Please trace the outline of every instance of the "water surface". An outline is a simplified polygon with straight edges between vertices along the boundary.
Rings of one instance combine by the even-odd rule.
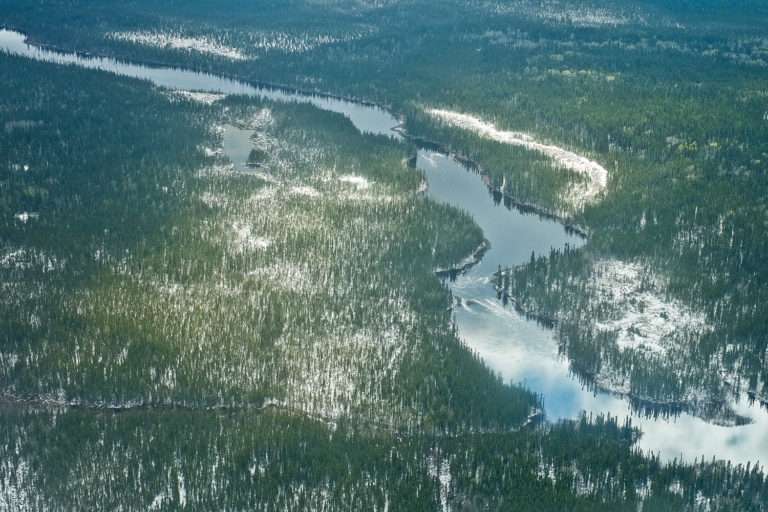
[[[460,301],[453,314],[460,337],[506,380],[521,383],[543,396],[546,416],[551,421],[576,417],[583,411],[594,414],[608,414],[620,418],[630,417],[643,433],[638,445],[645,450],[660,454],[663,460],[706,458],[716,457],[742,463],[768,460],[768,413],[757,405],[749,406],[745,400],[735,405],[735,412],[753,420],[752,424],[736,427],[717,426],[687,413],[674,417],[649,417],[636,413],[625,398],[606,392],[595,392],[582,385],[570,372],[567,360],[560,356],[553,331],[518,314],[511,305],[505,306],[497,297],[491,281],[492,274],[499,268],[528,262],[532,253],[548,254],[551,248],[578,247],[585,242],[579,237],[568,233],[560,223],[496,203],[482,177],[447,155],[420,150],[416,166],[423,171],[429,184],[428,194],[435,200],[448,203],[469,213],[482,229],[491,246],[481,262],[449,284],[453,293]]]
[[[564,359],[559,356],[553,332],[521,316],[497,299],[489,279],[499,266],[511,266],[527,261],[532,253],[548,254],[551,249],[583,245],[583,240],[568,233],[561,224],[496,204],[481,176],[449,156],[421,149],[415,162],[427,179],[429,197],[467,211],[481,227],[491,246],[482,261],[449,285],[462,304],[455,309],[454,319],[461,338],[496,371],[509,381],[521,382],[543,397],[546,415],[549,420],[577,417],[583,410],[594,414],[607,413],[620,418],[631,416],[644,433],[638,446],[661,455],[666,460],[682,457],[691,460],[701,456],[728,459],[737,462],[768,460],[768,413],[757,406],[750,406],[743,402],[735,405],[736,412],[753,420],[753,424],[737,427],[721,427],[684,413],[673,419],[654,419],[635,415],[626,399],[607,393],[589,391],[573,378]],[[343,114],[362,132],[398,137],[391,129],[399,123],[395,117],[383,109],[349,101],[253,85],[223,77],[183,69],[145,66],[110,59],[54,52],[26,44],[24,35],[0,29],[0,50],[46,62],[77,65],[150,81],[157,86],[175,90],[188,90],[263,97],[274,101],[310,103],[322,109]],[[236,166],[243,166],[251,147],[247,132],[235,129],[227,132],[223,149]]]
[[[0,51],[4,50],[9,53],[51,63],[76,65],[83,68],[101,70],[124,76],[146,80],[158,86],[173,90],[201,91],[231,95],[256,96],[276,101],[310,103],[324,110],[340,113],[348,117],[361,132],[400,137],[391,129],[399,124],[398,120],[385,110],[377,107],[325,96],[308,94],[271,87],[253,85],[221,76],[179,68],[141,65],[103,57],[94,57],[54,51],[27,44],[25,35],[9,30],[0,30]]]

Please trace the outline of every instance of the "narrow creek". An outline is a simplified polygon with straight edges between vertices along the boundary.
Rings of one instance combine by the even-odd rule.
[[[743,402],[734,405],[736,412],[752,420],[752,424],[736,427],[724,427],[708,423],[687,413],[670,418],[640,416],[633,413],[627,399],[608,393],[591,391],[583,386],[570,374],[567,361],[559,356],[553,332],[524,317],[498,300],[490,279],[499,266],[512,266],[527,261],[532,253],[547,254],[552,248],[577,247],[585,243],[582,239],[567,232],[560,223],[495,203],[482,177],[449,155],[423,149],[418,152],[416,164],[427,180],[429,198],[466,210],[482,229],[491,246],[480,262],[448,284],[458,301],[453,316],[462,340],[507,381],[520,382],[543,397],[546,417],[551,421],[578,416],[582,411],[594,414],[607,413],[620,418],[629,417],[644,432],[637,446],[647,451],[660,454],[663,460],[678,458],[692,460],[699,457],[727,459],[737,463],[768,461],[768,411]],[[149,81],[157,86],[170,89],[256,96],[280,102],[306,102],[325,110],[344,114],[361,132],[401,137],[392,129],[400,123],[392,114],[380,108],[344,100],[249,84],[210,74],[175,68],[153,67],[104,58],[57,52],[26,44],[24,34],[0,29],[0,51],[52,63],[76,65]],[[242,165],[248,134],[232,127],[223,148],[235,165]]]

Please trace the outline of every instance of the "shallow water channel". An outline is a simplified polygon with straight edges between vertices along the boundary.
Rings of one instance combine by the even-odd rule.
[[[652,418],[634,415],[627,400],[614,394],[589,391],[570,374],[567,361],[559,356],[553,332],[521,316],[510,306],[505,306],[498,300],[490,279],[499,266],[512,266],[527,261],[532,253],[546,254],[553,248],[583,245],[583,240],[567,232],[562,224],[495,203],[481,176],[450,156],[427,150],[419,150],[416,164],[427,180],[429,198],[466,210],[482,229],[491,246],[481,261],[448,285],[459,300],[454,312],[454,320],[463,341],[508,381],[520,382],[543,397],[547,420],[574,418],[584,411],[595,414],[606,413],[619,417],[633,416],[633,423],[644,432],[638,445],[645,450],[660,454],[664,460],[682,457],[689,460],[699,457],[730,459],[734,462],[768,461],[768,412],[756,405],[751,406],[744,402],[735,405],[736,412],[752,420],[752,424],[736,427],[717,426],[685,413],[673,418]],[[276,101],[310,103],[322,109],[343,114],[362,132],[400,137],[392,129],[400,123],[393,115],[383,109],[350,101],[249,84],[210,74],[175,68],[145,66],[105,58],[55,52],[26,44],[24,34],[0,29],[0,50],[46,62],[77,65],[150,81],[157,86],[175,90],[185,90],[256,96]],[[223,148],[236,166],[242,166],[249,134],[233,128]]]

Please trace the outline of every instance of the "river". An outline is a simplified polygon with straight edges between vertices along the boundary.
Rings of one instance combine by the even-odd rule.
[[[512,266],[527,261],[532,253],[548,254],[551,248],[578,247],[584,243],[583,239],[570,233],[558,222],[522,212],[495,202],[481,176],[449,155],[423,149],[418,152],[416,164],[427,180],[429,197],[467,211],[482,229],[491,246],[480,262],[448,284],[459,303],[454,311],[454,319],[461,339],[507,381],[522,383],[543,397],[546,417],[551,421],[578,416],[583,411],[594,414],[607,413],[620,418],[630,416],[643,433],[637,445],[646,451],[660,454],[663,460],[680,459],[692,460],[698,457],[725,459],[738,463],[768,461],[768,412],[756,405],[749,406],[745,401],[733,405],[736,412],[752,421],[749,425],[734,427],[717,426],[686,413],[670,418],[635,415],[626,399],[610,393],[593,391],[584,387],[570,374],[567,361],[559,355],[553,332],[524,317],[498,300],[489,279],[499,266]],[[250,84],[215,75],[176,68],[146,66],[112,59],[57,52],[26,44],[24,34],[0,29],[0,50],[45,62],[76,65],[149,81],[157,86],[169,89],[256,96],[275,101],[311,103],[321,109],[343,114],[363,133],[400,137],[393,129],[400,121],[385,109],[346,100]],[[249,134],[230,127],[231,144],[225,144],[225,150],[237,166],[245,153],[242,142]]]

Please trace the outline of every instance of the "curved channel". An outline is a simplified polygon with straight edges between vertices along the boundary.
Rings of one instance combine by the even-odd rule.
[[[725,459],[742,463],[768,460],[768,412],[743,402],[735,404],[736,412],[752,420],[750,425],[727,427],[710,424],[687,413],[669,418],[638,416],[623,397],[584,388],[569,372],[568,362],[559,355],[552,331],[522,316],[499,300],[489,280],[499,266],[512,266],[527,261],[532,253],[547,254],[552,249],[581,246],[584,242],[555,221],[524,213],[495,201],[483,177],[449,155],[423,149],[418,152],[415,164],[427,180],[429,197],[467,211],[482,229],[491,246],[480,262],[447,284],[458,300],[453,317],[462,340],[507,381],[522,383],[543,397],[546,417],[551,421],[578,416],[582,411],[594,414],[607,413],[620,418],[629,417],[644,432],[637,445],[645,451],[659,454],[663,460],[683,459],[692,461],[698,457]],[[399,124],[397,117],[384,109],[347,100],[249,84],[229,78],[177,68],[147,66],[113,59],[58,52],[27,44],[24,34],[0,29],[0,51],[51,63],[75,65],[148,81],[162,88],[261,97],[275,101],[311,103],[321,109],[344,114],[361,132],[400,137],[393,128]]]

